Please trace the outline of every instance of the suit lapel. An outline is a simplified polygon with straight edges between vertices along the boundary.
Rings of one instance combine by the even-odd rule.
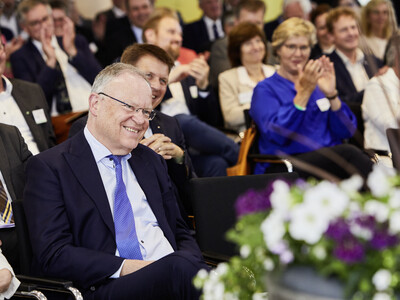
[[[343,85],[347,90],[351,90],[352,93],[358,92],[357,91],[354,85],[353,81],[342,60],[337,54],[335,51],[331,54],[333,59],[332,61],[337,69],[338,69],[338,72],[336,72],[336,76],[340,76],[340,80],[344,83]]]
[[[115,237],[115,232],[114,223],[105,189],[93,155],[89,145],[82,130],[75,137],[71,139],[71,146],[69,152],[64,153],[65,158],[74,174],[82,187],[91,198],[99,211],[102,218],[114,237]]]
[[[150,123],[150,127],[153,133],[163,133],[162,127],[160,121],[159,116],[156,114],[155,118],[148,123]]]
[[[5,182],[7,189],[10,194],[12,198],[16,200],[16,196],[14,192],[14,189],[12,184],[12,180],[10,172],[10,167],[5,145],[3,142],[2,138],[0,136],[0,158],[1,156],[0,163],[0,170]]]

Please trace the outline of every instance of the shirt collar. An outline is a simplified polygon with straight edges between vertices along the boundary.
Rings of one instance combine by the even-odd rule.
[[[87,141],[88,142],[94,156],[96,163],[98,163],[106,157],[112,154],[109,149],[108,149],[102,144],[93,136],[89,130],[86,125],[84,129],[84,134]],[[123,155],[123,160],[127,160],[131,157],[131,153],[128,154],[124,156]]]
[[[336,49],[336,52],[340,58],[341,58],[345,65],[346,64],[353,64],[347,56],[342,52],[338,49]],[[363,62],[364,58],[364,54],[358,47],[356,50],[356,62],[354,63],[359,63]]]
[[[126,15],[125,11],[124,11],[119,8],[115,6],[113,6],[112,10],[114,14],[117,17],[115,18],[120,18],[125,16]]]
[[[204,22],[205,22],[207,27],[212,27],[214,23],[218,26],[220,25],[218,24],[222,21],[219,19],[215,20],[215,21],[208,17],[204,15],[203,18]]]
[[[4,86],[5,88],[4,93],[8,94],[6,95],[11,95],[13,87],[12,83],[3,75],[2,74],[1,78],[3,81]]]
[[[31,39],[31,40],[34,45],[38,50],[40,52],[42,56],[45,55],[43,49],[42,43],[41,42],[34,39]],[[52,36],[51,45],[56,49],[58,47],[59,47],[57,39],[54,35]]]

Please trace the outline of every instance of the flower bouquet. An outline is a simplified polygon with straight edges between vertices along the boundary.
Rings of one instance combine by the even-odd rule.
[[[270,287],[264,282],[269,282],[268,277],[283,273],[291,267],[300,265],[313,268],[323,277],[336,279],[343,284],[342,299],[372,299],[376,300],[393,299],[400,291],[400,178],[391,170],[376,165],[367,180],[368,192],[359,192],[364,184],[362,178],[356,175],[337,184],[326,181],[300,180],[291,185],[285,181],[277,180],[264,190],[260,191],[251,190],[237,199],[236,207],[238,221],[234,228],[228,232],[228,239],[236,243],[240,248],[240,256],[233,257],[229,262],[220,264],[212,272],[200,271],[194,280],[196,286],[203,289],[203,299],[265,299]]]

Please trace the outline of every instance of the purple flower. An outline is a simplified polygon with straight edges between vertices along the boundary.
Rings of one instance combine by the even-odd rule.
[[[371,245],[371,247],[377,250],[382,250],[386,248],[392,247],[398,244],[399,240],[397,236],[389,234],[389,233],[386,227],[385,229],[375,230],[374,233],[372,240],[370,241]]]
[[[270,184],[267,188],[261,191],[256,191],[252,189],[248,190],[245,194],[239,197],[236,202],[235,207],[237,216],[239,217],[246,214],[249,214],[265,210],[269,210],[271,207],[270,199],[269,199],[272,192],[272,185]]]
[[[355,223],[364,228],[369,229],[372,231],[375,230],[375,229],[377,225],[375,217],[371,215],[360,215],[355,218]]]
[[[363,260],[364,256],[364,252],[363,245],[355,238],[351,236],[349,236],[340,242],[335,248],[333,252],[333,253],[337,258],[346,263],[349,264],[360,262]]]
[[[345,239],[352,236],[350,230],[348,223],[343,218],[339,218],[332,222],[331,222],[326,233],[327,237],[328,237],[337,242],[340,242]]]

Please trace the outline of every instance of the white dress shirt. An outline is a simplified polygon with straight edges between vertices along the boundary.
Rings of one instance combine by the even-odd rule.
[[[2,76],[1,79],[5,86],[5,90],[0,93],[0,122],[6,124],[16,126],[19,130],[27,145],[30,152],[34,155],[38,154],[39,150],[28,125],[22,113],[33,113],[31,112],[21,112],[20,108],[11,94],[13,88],[12,84],[6,77]],[[44,111],[42,115],[44,116]]]
[[[13,276],[10,284],[8,288],[5,292],[1,293],[0,294],[0,300],[4,300],[6,298],[8,299],[12,297],[19,286],[20,285],[20,281],[16,278],[13,270],[7,260],[1,252],[1,248],[0,251],[0,269],[4,269],[3,268],[7,269],[11,272]]]
[[[336,49],[336,51],[338,55],[342,60],[351,77],[352,80],[355,87],[358,92],[364,90],[369,80],[368,74],[367,74],[363,64],[364,60],[364,54],[361,50],[357,48],[356,53],[356,61],[355,63],[351,62],[349,58],[342,52],[340,50]]]
[[[223,30],[222,23],[220,19],[218,19],[215,21],[210,18],[206,16],[204,16],[203,19],[206,25],[208,35],[210,39],[210,41],[214,41],[216,38],[214,34],[213,25],[216,24],[217,31],[219,36],[219,38],[223,38],[225,35]]]

